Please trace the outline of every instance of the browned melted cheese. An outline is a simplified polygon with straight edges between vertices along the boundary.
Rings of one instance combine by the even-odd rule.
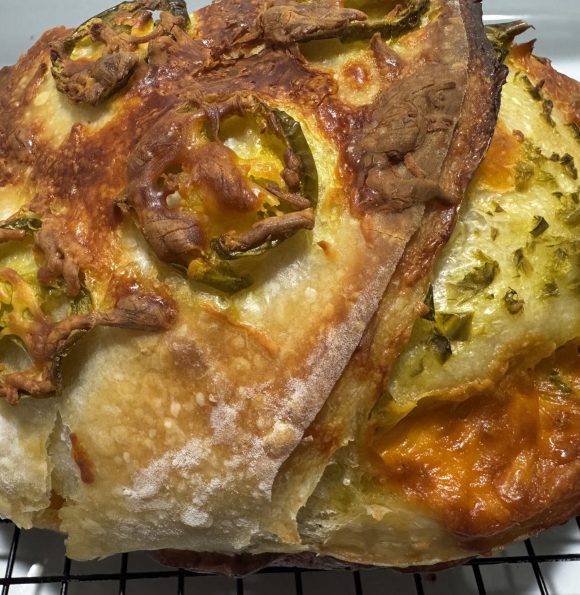
[[[482,394],[462,402],[434,401],[423,403],[387,433],[378,431],[372,445],[382,460],[381,475],[412,499],[435,511],[466,548],[483,551],[526,532],[526,528],[534,531],[565,520],[580,511],[580,358],[577,342],[561,349],[535,369],[508,374],[495,391]]]
[[[450,63],[436,62],[423,46],[436,42],[446,10],[412,38],[410,51],[421,51],[416,62],[406,62],[375,33],[368,47],[373,61],[353,60],[341,71],[350,93],[367,85],[377,67],[388,85],[367,104],[355,107],[338,98],[335,73],[309,64],[296,42],[339,36],[349,26],[365,35],[366,14],[354,9],[291,2],[269,4],[254,0],[241,3],[218,2],[195,13],[191,27],[182,2],[161,3],[160,21],[153,27],[149,4],[127,3],[73,32],[59,28],[47,33],[17,65],[0,73],[0,189],[20,183],[33,190],[33,197],[7,220],[28,216],[40,222],[40,230],[2,229],[0,240],[19,242],[32,235],[37,268],[37,293],[60,290],[72,303],[87,292],[92,303],[85,313],[54,322],[37,303],[34,328],[12,332],[26,347],[33,361],[29,369],[0,378],[0,393],[15,403],[22,394],[46,396],[58,389],[56,360],[64,355],[71,333],[103,325],[158,331],[168,328],[176,318],[176,307],[162,283],[123,268],[123,221],[133,215],[151,250],[160,261],[189,268],[190,276],[203,282],[215,264],[212,248],[225,260],[274,244],[315,225],[315,203],[300,194],[300,157],[288,147],[271,193],[282,206],[264,218],[264,194],[249,183],[249,168],[217,136],[221,120],[234,114],[242,117],[273,106],[300,106],[301,113],[311,115],[340,150],[341,182],[349,191],[353,212],[360,216],[376,210],[396,213],[425,201],[457,199],[443,191],[439,178],[460,105],[464,80],[454,80]],[[76,120],[62,132],[52,131],[36,109],[57,86],[61,108]],[[389,13],[386,19],[410,19],[396,34],[417,27],[429,4],[426,0],[413,0]],[[99,48],[94,54],[74,58],[75,43],[88,39]],[[206,196],[201,207],[195,202],[200,192]]]
[[[5,186],[24,180],[36,188],[32,200],[20,210],[42,221],[42,229],[35,234],[39,284],[47,288],[62,285],[68,298],[73,299],[80,294],[82,282],[93,294],[93,301],[114,308],[105,312],[93,312],[81,319],[68,319],[67,330],[88,329],[100,323],[154,330],[166,328],[176,316],[167,290],[131,273],[127,276],[117,265],[123,261],[120,239],[123,216],[116,205],[129,181],[127,160],[145,131],[165,112],[191,98],[230,95],[234,92],[258,92],[265,98],[316,105],[334,88],[330,77],[309,70],[298,57],[276,50],[240,62],[233,60],[208,76],[203,85],[192,78],[202,70],[215,69],[227,47],[224,36],[228,34],[220,19],[221,7],[217,6],[206,23],[205,36],[219,35],[214,50],[182,33],[156,40],[151,44],[149,65],[141,62],[124,90],[101,107],[86,107],[61,143],[55,142],[46,133],[46,122],[29,117],[40,86],[54,84],[49,71],[51,45],[60,43],[71,33],[60,28],[45,34],[33,49],[14,67],[2,71],[3,90],[0,94],[0,185]],[[17,334],[31,352],[34,367],[24,373],[5,376],[0,383],[0,391],[14,403],[22,391],[35,395],[49,394],[57,388],[51,367],[68,335],[59,331],[36,307],[37,323],[32,331]],[[214,190],[217,212],[239,213],[255,207],[255,197],[246,188],[247,183],[232,160],[233,152],[222,145],[202,147],[194,160],[200,178]],[[148,216],[155,208],[150,197],[149,203],[139,209],[145,220],[155,227],[147,236],[155,252],[165,261],[178,263],[191,254],[192,249],[183,239],[183,217],[173,224],[162,217]],[[193,225],[193,249],[208,245],[202,231]],[[157,246],[161,238],[170,238],[172,232],[176,239],[169,254]],[[90,123],[105,112],[113,112],[112,118],[104,125],[94,128]],[[22,239],[24,232],[5,230],[3,240]],[[151,193],[158,180],[146,178]],[[204,168],[204,164],[219,166],[222,172]],[[156,146],[162,149],[165,136],[161,134]],[[118,305],[123,298],[128,309]],[[33,347],[40,342],[44,347],[40,350]],[[136,198],[133,206],[141,206]],[[154,150],[153,142],[146,148]]]
[[[498,191],[506,191],[514,188],[516,181],[516,171],[515,167],[520,158],[522,152],[523,136],[509,130],[503,122],[499,120],[487,153],[474,179],[474,184],[478,183],[482,185]]]

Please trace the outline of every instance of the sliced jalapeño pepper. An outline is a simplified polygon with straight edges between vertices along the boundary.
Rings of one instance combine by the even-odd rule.
[[[97,105],[112,95],[126,84],[140,59],[139,46],[166,32],[161,18],[156,24],[152,22],[151,13],[155,11],[170,13],[184,30],[190,25],[185,0],[140,0],[129,2],[123,2],[114,7],[102,12],[83,23],[67,38],[58,43],[54,44],[51,52],[52,72],[58,90],[66,95],[75,103]],[[133,35],[135,29],[140,32],[145,28],[145,35]]]

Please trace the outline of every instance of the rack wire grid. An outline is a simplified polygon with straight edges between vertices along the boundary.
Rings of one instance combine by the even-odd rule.
[[[193,595],[356,595],[529,595],[580,595],[580,517],[564,525],[553,529],[535,538],[511,545],[502,554],[474,559],[459,567],[435,573],[401,573],[386,569],[324,571],[281,568],[270,568],[243,579],[199,574],[188,570],[163,567],[143,552],[119,555],[96,562],[74,562],[65,556],[63,538],[53,532],[36,530],[22,531],[9,521],[0,519],[0,581],[1,595]]]

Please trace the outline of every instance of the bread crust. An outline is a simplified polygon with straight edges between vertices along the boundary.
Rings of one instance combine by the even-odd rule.
[[[285,464],[277,479],[274,494],[276,531],[281,532],[280,521],[286,514],[289,525],[285,538],[291,539],[291,525],[298,511],[306,502],[336,451],[359,438],[371,410],[383,391],[392,364],[410,335],[414,320],[424,313],[424,300],[431,277],[431,271],[437,256],[451,234],[459,207],[459,202],[452,205],[430,205],[426,210],[422,224],[407,246],[376,313],[366,330],[365,336],[321,412],[306,433],[306,438]],[[451,195],[462,196],[487,148],[499,109],[500,93],[506,72],[497,62],[481,28],[481,6],[477,3],[459,3],[465,34],[466,49],[469,57],[465,66],[467,77],[466,92],[452,147],[444,165],[444,188]],[[481,101],[491,107],[484,115],[480,112]],[[291,479],[296,476],[303,478],[299,483]]]
[[[318,538],[314,528],[318,522],[325,525],[324,546],[328,553],[342,549],[341,559],[381,564],[379,547],[373,551],[352,544],[346,535],[366,524],[360,517],[368,516],[368,531],[384,522],[385,527],[374,540],[386,539],[394,522],[389,513],[392,508],[401,516],[399,496],[417,505],[415,521],[422,525],[425,514],[442,523],[452,542],[436,544],[440,559],[463,559],[470,554],[481,554],[561,522],[577,513],[577,439],[576,426],[578,353],[576,340],[568,341],[577,331],[573,323],[561,339],[542,337],[540,330],[505,346],[495,354],[496,373],[476,383],[453,387],[453,391],[399,406],[385,393],[353,444],[337,452],[331,463],[341,470],[326,473],[301,515],[301,533]],[[528,88],[541,82],[529,64],[546,64],[530,56],[531,46],[515,46],[507,61],[512,71],[504,109],[491,148],[470,190],[463,217],[467,216],[470,201],[494,188],[500,194],[517,190],[512,171],[521,158],[522,132],[510,128],[506,146],[506,121],[516,128],[523,109],[545,125],[546,115],[541,102],[551,100],[550,84],[541,85],[543,96],[540,100]],[[573,139],[575,130],[566,130],[570,108],[554,99],[553,125]],[[573,84],[565,77],[557,84],[559,74],[551,70],[552,88]],[[348,514],[340,502],[355,485],[360,494],[348,500]],[[515,89],[524,80],[528,99],[523,100]],[[430,312],[419,303],[420,295],[415,303],[418,315]],[[462,242],[460,233],[455,240],[468,251],[470,239]],[[574,180],[574,172],[565,171],[562,180]],[[408,564],[410,568],[425,567],[425,561]],[[429,452],[435,457],[428,464],[423,456]],[[474,367],[473,376],[482,376],[482,370]],[[436,412],[441,406],[446,411],[440,419]],[[458,466],[454,471],[444,467],[447,463]],[[522,70],[530,77],[531,83],[522,78]],[[510,169],[508,177],[497,165]],[[549,217],[555,224],[557,215],[550,213]],[[514,137],[519,150],[510,146]],[[345,479],[350,483],[346,488],[340,485]],[[475,447],[470,457],[468,443]],[[570,97],[573,102],[576,92],[571,89]],[[466,480],[459,489],[460,476]],[[560,372],[566,380],[558,381]]]
[[[1,279],[19,290],[19,312],[28,311],[33,320],[12,315],[6,328],[25,345],[31,364],[0,376],[0,393],[13,403],[18,445],[26,440],[33,419],[38,449],[24,467],[32,479],[15,474],[5,483],[0,511],[25,526],[54,524],[68,535],[67,554],[79,560],[130,550],[172,548],[226,553],[315,551],[343,555],[309,534],[309,519],[296,520],[335,450],[351,441],[378,393],[390,364],[420,310],[416,304],[439,248],[447,239],[467,183],[480,161],[492,131],[503,73],[484,38],[478,5],[470,0],[413,1],[409,11],[394,10],[383,23],[369,23],[363,13],[337,5],[251,1],[242,3],[217,2],[188,17],[165,2],[127,3],[72,32],[60,28],[47,33],[14,68],[3,70],[0,97],[0,193],[6,204],[3,241],[15,243],[19,261]],[[401,517],[389,536],[376,542],[400,565],[456,555],[456,545],[430,513],[420,515],[400,505]],[[295,471],[289,481],[301,487],[298,498],[284,492],[287,472],[301,447],[306,447],[306,472]],[[409,551],[400,536],[413,515],[426,539]],[[326,430],[312,425],[328,399],[328,409],[345,406]],[[337,38],[344,38],[349,60],[323,63]],[[256,161],[275,180],[273,193],[253,169]],[[369,517],[350,532],[384,530]],[[363,391],[354,415],[346,405],[352,390]],[[97,43],[96,55],[86,55],[79,38]],[[46,313],[51,290],[63,308]],[[330,395],[354,352],[355,357],[334,395]],[[39,419],[25,416],[31,402],[40,410]],[[247,158],[252,142],[269,147]],[[6,456],[6,465],[15,467],[16,448]],[[146,14],[161,10],[155,26]],[[384,561],[375,550],[367,561]]]

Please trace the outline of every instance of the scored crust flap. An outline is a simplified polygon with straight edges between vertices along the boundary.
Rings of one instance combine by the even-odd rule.
[[[451,390],[400,407],[386,382],[371,415],[361,420],[355,440],[336,452],[316,490],[298,516],[302,541],[341,559],[378,563],[388,550],[389,564],[424,565],[428,552],[436,552],[438,560],[460,560],[469,555],[482,554],[569,518],[578,513],[579,470],[578,399],[578,260],[573,213],[577,213],[577,172],[570,168],[580,157],[573,105],[580,85],[546,66],[546,61],[531,56],[531,45],[514,46],[506,60],[510,73],[502,92],[502,104],[492,144],[469,190],[455,231],[443,251],[432,279],[433,295],[429,309],[422,307],[410,340],[404,348],[394,372],[426,374],[432,386],[438,381],[432,369],[445,373],[454,358],[465,358],[467,373],[483,379],[478,383],[454,384]],[[440,299],[456,279],[476,279],[463,263],[479,250],[499,261],[481,293],[469,291],[467,300]],[[432,340],[434,326],[449,336],[449,359],[409,363],[408,355],[419,346],[425,354],[440,354]],[[471,328],[456,334],[444,324],[463,310],[471,315]],[[398,520],[408,512],[416,515],[403,530],[411,542],[406,550],[399,551]],[[512,342],[498,349],[481,349],[477,343],[490,334],[496,347],[507,336]],[[366,535],[366,521],[377,533],[371,542],[357,541],[352,534]],[[385,345],[379,321],[372,346],[375,350]],[[493,376],[486,375],[485,361],[493,361],[498,369]],[[560,89],[567,87],[571,104],[563,101]],[[561,324],[554,324],[553,311],[557,310]],[[485,307],[472,303],[482,299]]]
[[[434,203],[427,207],[421,226],[408,245],[364,338],[314,423],[308,428],[305,438],[282,468],[274,487],[274,509],[272,525],[287,540],[300,540],[296,531],[296,519],[298,512],[306,503],[335,452],[342,447],[359,438],[365,427],[370,411],[380,396],[392,365],[409,336],[414,320],[425,312],[424,300],[436,258],[452,231],[459,207],[457,203],[445,206]],[[456,79],[462,81],[464,94],[450,147],[441,166],[440,182],[446,193],[462,197],[486,150],[494,128],[499,107],[499,98],[506,71],[499,63],[484,34],[479,3],[461,3],[449,3],[442,7],[439,18],[426,26],[424,32],[427,46],[432,48],[430,59],[451,63]]]

